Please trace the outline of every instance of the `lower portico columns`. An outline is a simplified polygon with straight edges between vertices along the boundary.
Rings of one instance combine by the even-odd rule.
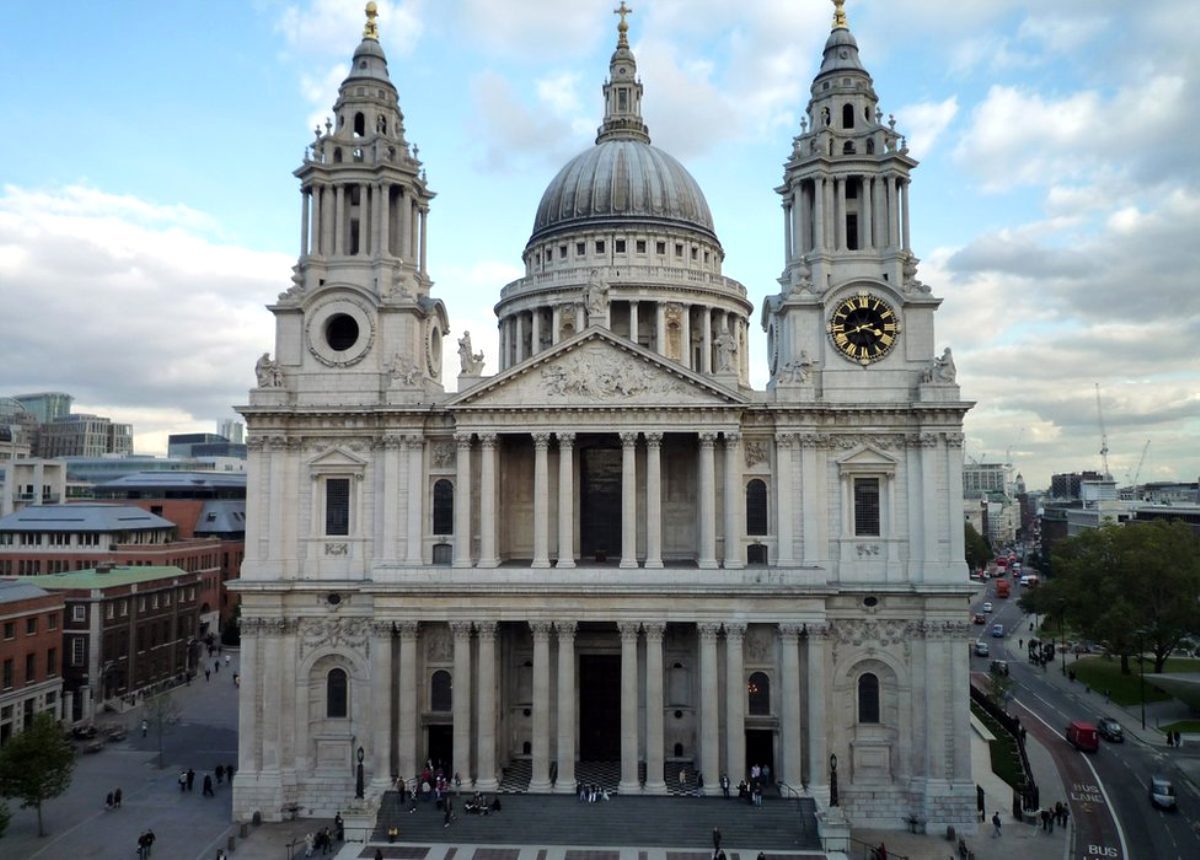
[[[662,433],[646,433],[647,454],[646,459],[646,547],[645,568],[663,568],[662,555],[661,471],[661,459]]]
[[[496,665],[495,646],[497,626],[495,622],[476,622],[478,646],[478,719],[477,728],[478,734],[475,789],[482,792],[496,791],[499,784],[495,776],[496,746],[496,686],[495,675]]]
[[[718,790],[719,762],[719,741],[717,669],[717,641],[720,625],[713,623],[698,623],[697,627],[699,640],[701,687],[700,696],[701,734],[699,770],[704,780],[704,794],[711,794]]]
[[[393,629],[391,621],[373,621],[371,625],[371,651],[370,655],[372,712],[371,753],[371,795],[381,794],[391,787],[391,705],[393,698],[392,667],[392,639]]]
[[[549,509],[548,486],[548,453],[550,434],[546,432],[532,433],[535,453],[534,482],[534,551],[531,568],[549,568]]]
[[[558,536],[557,567],[562,569],[575,567],[573,526],[574,522],[573,458],[574,433],[556,432],[559,452]]]
[[[779,778],[794,785],[801,782],[801,702],[798,644],[801,627],[796,624],[780,624],[779,629],[782,652],[781,657],[782,690],[780,720],[780,727],[782,751],[782,767]]]
[[[418,774],[416,750],[418,690],[416,668],[417,647],[419,626],[417,622],[401,622],[399,626],[400,642],[398,768],[398,774],[402,779],[411,780]]]
[[[702,569],[711,569],[717,567],[715,548],[715,475],[714,450],[716,434],[709,432],[699,433],[699,535],[700,539],[698,567]]]
[[[551,787],[549,776],[550,725],[549,702],[549,642],[551,623],[547,621],[531,621],[530,625],[533,637],[533,703],[532,726],[532,773],[528,790],[532,792],[548,792]]]
[[[555,625],[558,639],[558,702],[557,713],[558,725],[556,758],[558,765],[555,791],[572,794],[575,790],[575,734],[576,728],[575,705],[576,698],[575,679],[575,656],[574,645],[576,626],[575,621],[556,621]]]
[[[639,622],[622,622],[618,624],[621,643],[621,702],[620,719],[621,741],[621,774],[619,786],[620,793],[630,795],[637,793],[640,789],[638,769],[638,648]]]
[[[808,781],[812,794],[827,804],[829,797],[828,772],[827,768],[828,750],[826,736],[825,668],[827,659],[826,648],[829,631],[827,624],[808,624],[807,629],[808,706],[807,711],[808,743],[807,757],[808,763]]]
[[[624,568],[634,568],[638,566],[636,557],[637,517],[636,486],[636,447],[638,432],[626,432],[620,434],[622,446],[622,536],[621,557],[619,567]]]
[[[736,569],[745,567],[742,557],[742,501],[741,497],[742,473],[741,434],[727,431],[724,435],[725,453],[724,510],[724,567],[728,569]]]
[[[454,670],[452,692],[453,747],[453,771],[469,784],[471,772],[471,684],[470,650],[471,622],[455,622],[450,624],[453,635],[453,664]]]
[[[667,788],[664,778],[664,694],[663,641],[665,623],[644,623],[646,642],[646,773],[645,792],[649,794],[666,794]]]
[[[454,489],[454,544],[453,567],[460,568],[471,567],[471,466],[470,461],[472,433],[459,433],[454,436],[456,443],[456,481]]]
[[[745,775],[745,706],[747,699],[746,686],[743,679],[744,672],[743,645],[746,625],[725,623],[726,643],[726,762],[725,773],[734,785]]]

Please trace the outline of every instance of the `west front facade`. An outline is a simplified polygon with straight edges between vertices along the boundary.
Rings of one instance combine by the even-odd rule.
[[[802,127],[785,150],[781,291],[765,297],[757,319],[746,287],[723,273],[724,253],[704,194],[683,165],[651,142],[623,3],[596,142],[552,178],[533,217],[523,276],[501,288],[495,305],[501,345],[494,376],[463,333],[456,387],[441,362],[450,313],[434,293],[425,239],[434,194],[412,146],[378,35],[374,5],[326,130],[312,143],[296,173],[302,192],[302,243],[292,284],[270,308],[276,319],[275,352],[262,355],[245,415],[249,445],[246,550],[242,573],[242,676],[235,816],[277,819],[292,805],[325,816],[352,803],[361,761],[366,807],[431,761],[476,789],[575,793],[577,780],[602,783],[623,794],[714,793],[723,774],[736,785],[751,769],[841,809],[859,826],[902,827],[909,816],[970,830],[976,812],[970,765],[962,501],[962,401],[951,354],[934,340],[935,296],[918,278],[908,230],[910,172],[917,165],[883,113],[839,3]],[[771,378],[764,390],[749,383],[748,329],[755,321],[767,332]]]

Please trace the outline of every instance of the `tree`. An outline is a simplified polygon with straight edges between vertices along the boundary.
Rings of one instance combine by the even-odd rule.
[[[965,559],[970,569],[975,570],[985,567],[991,561],[992,553],[988,541],[976,531],[971,523],[967,522],[964,526]]]
[[[12,735],[4,747],[0,749],[0,796],[20,799],[22,808],[34,807],[37,811],[38,835],[45,836],[42,812],[43,802],[60,795],[69,787],[75,760],[75,751],[63,735],[59,725],[48,712],[36,715],[31,724],[25,731]]]
[[[163,751],[163,743],[164,735],[175,725],[179,722],[182,714],[182,708],[173,698],[172,693],[168,690],[146,700],[144,704],[144,718],[154,732],[157,740],[158,752],[157,768],[161,769],[165,766]]]
[[[1021,602],[1026,609],[1067,620],[1087,638],[1103,643],[1110,653],[1120,656],[1123,673],[1130,674],[1129,657],[1145,648],[1154,654],[1155,672],[1163,672],[1165,661],[1182,637],[1200,627],[1200,539],[1185,522],[1155,521],[1091,529],[1057,544],[1053,554],[1054,577]]]
[[[1007,704],[1012,684],[1012,680],[1008,674],[994,667],[989,670],[987,696],[1000,710],[1007,712]]]

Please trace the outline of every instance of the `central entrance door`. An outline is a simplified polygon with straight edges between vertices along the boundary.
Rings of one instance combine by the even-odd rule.
[[[580,449],[581,469],[580,551],[582,557],[600,560],[609,557],[619,557],[621,550],[621,506],[622,450],[618,447],[603,447],[590,446]]]
[[[428,726],[428,753],[427,758],[433,762],[435,767],[439,765],[449,770],[453,760],[453,726],[449,724],[433,724]]]
[[[581,654],[579,658],[579,720],[580,734],[579,761],[616,761],[620,759],[621,725],[620,654]]]

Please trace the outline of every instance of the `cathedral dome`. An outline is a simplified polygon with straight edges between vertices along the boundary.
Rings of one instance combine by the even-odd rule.
[[[543,195],[538,208],[530,244],[559,233],[584,227],[635,222],[694,229],[714,241],[716,237],[708,204],[697,182],[674,157],[642,140],[632,137],[609,137],[572,159],[552,180]]]

